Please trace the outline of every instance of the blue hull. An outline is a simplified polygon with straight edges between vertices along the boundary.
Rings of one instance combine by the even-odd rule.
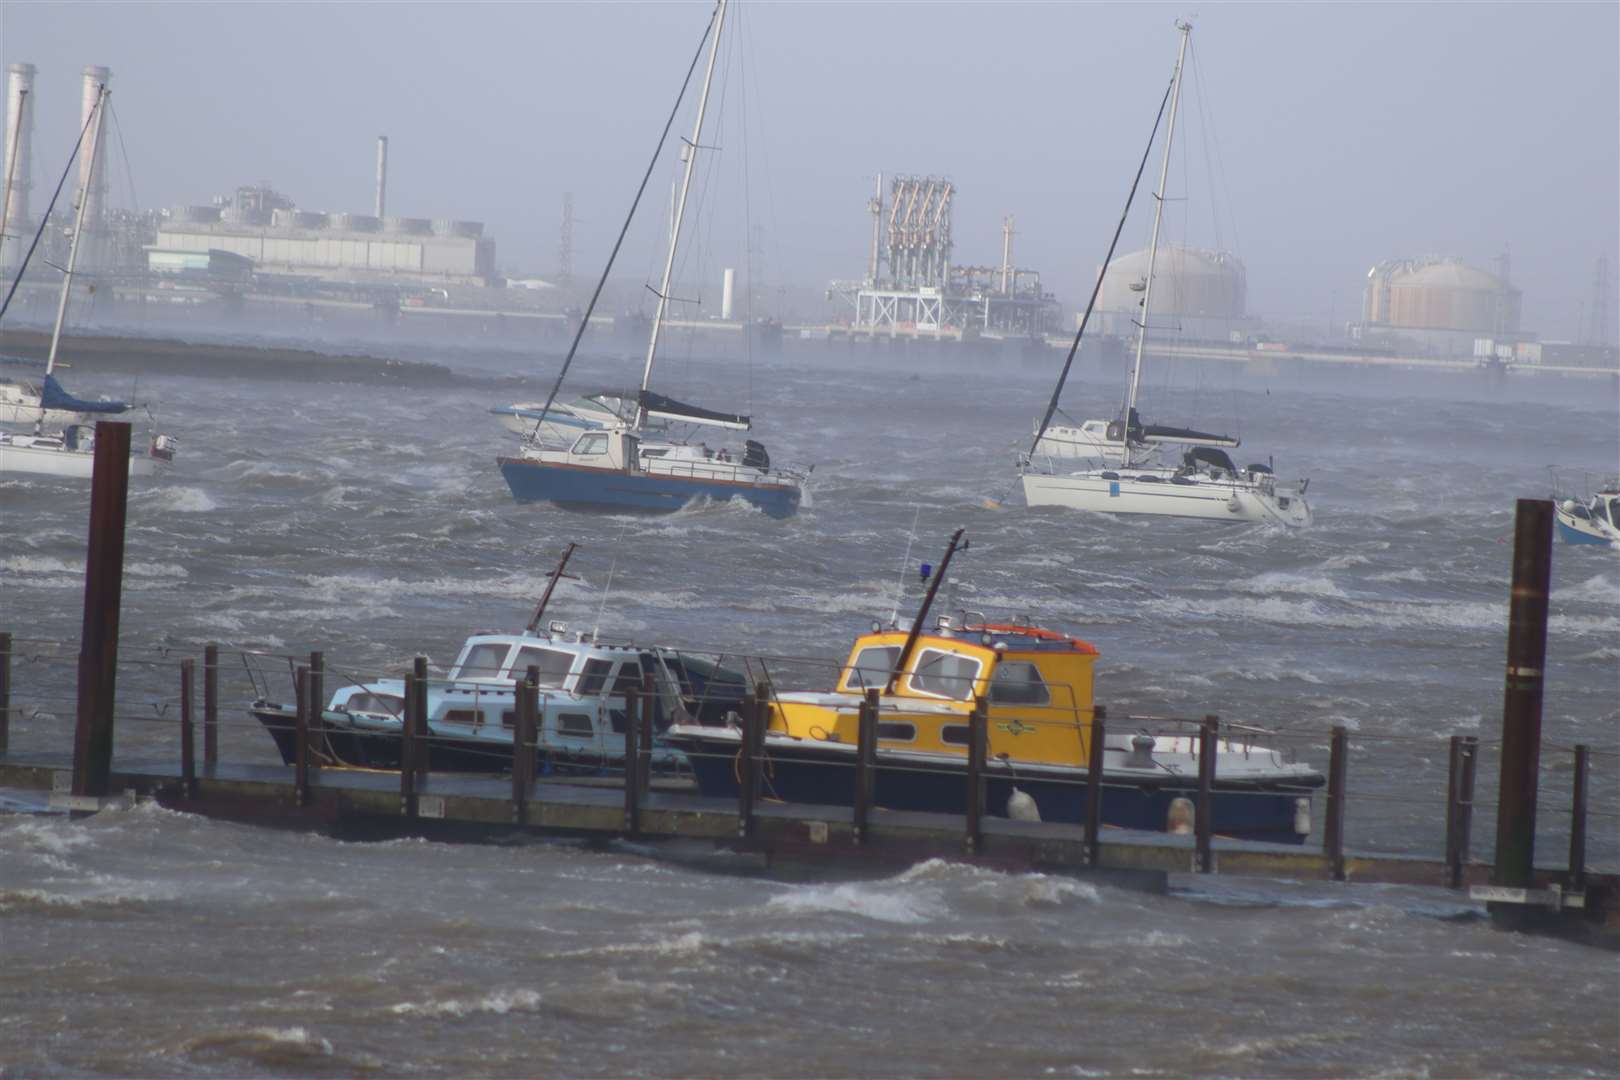
[[[1607,539],[1589,534],[1565,523],[1561,517],[1556,519],[1559,533],[1562,540],[1567,544],[1586,545],[1613,546]]]
[[[1276,843],[1302,843],[1306,838],[1295,830],[1296,800],[1308,799],[1323,779],[1315,777],[1315,781],[1273,785],[1215,785],[1212,810],[1216,835]],[[845,806],[853,804],[853,774],[847,756],[837,759],[812,753],[797,754],[771,746],[764,793],[787,802]],[[965,808],[966,765],[950,769],[887,767],[880,763],[875,770],[875,804],[889,809],[962,814]],[[1005,769],[992,768],[986,771],[985,814],[1002,817],[1014,786],[1034,799],[1044,822],[1083,824],[1088,786],[1080,769],[1071,777],[1011,776]],[[1108,784],[1103,791],[1102,820],[1106,826],[1164,832],[1171,802],[1181,796],[1197,802],[1196,780],[1167,778],[1165,783],[1150,785]],[[705,745],[701,740],[677,737],[668,742],[686,752],[702,795],[735,799],[739,793],[734,743]]]
[[[786,518],[797,512],[801,497],[797,487],[783,484],[753,484],[556,465],[523,458],[500,458],[497,463],[515,499],[521,502],[549,502],[564,508],[646,513],[671,513],[700,498],[723,501],[739,497],[774,518]]]

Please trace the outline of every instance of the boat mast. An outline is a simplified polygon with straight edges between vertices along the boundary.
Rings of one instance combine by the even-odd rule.
[[[1185,53],[1192,27],[1190,23],[1178,21],[1176,25],[1182,36],[1172,86],[1169,121],[1159,183],[1155,196],[1155,214],[1149,250],[1147,271],[1137,345],[1124,410],[1122,417],[1123,464],[1131,465],[1130,422],[1137,397],[1151,305],[1151,299],[1157,250],[1177,113]]]
[[[94,124],[91,132],[87,164],[82,184],[78,193],[73,234],[59,299],[59,305],[49,351],[46,370],[47,378],[52,374],[69,299],[84,222],[84,216],[96,161],[96,156],[105,104],[110,93],[105,84],[101,84],[96,102]],[[45,411],[42,394],[40,413],[35,425],[36,435],[42,427]]]
[[[647,392],[663,321],[667,310],[679,235],[692,179],[727,7],[727,0],[718,0],[713,37],[698,105],[692,138],[684,147],[684,170],[671,228],[667,255],[658,296],[658,303],[651,330],[641,387],[642,395]],[[647,419],[647,408],[639,398],[634,429],[639,432]]]
[[[537,629],[543,617],[556,586],[565,575],[564,570],[577,545],[570,541],[561,557],[556,569],[549,574],[550,579],[533,615],[528,623],[527,630],[532,633]]]

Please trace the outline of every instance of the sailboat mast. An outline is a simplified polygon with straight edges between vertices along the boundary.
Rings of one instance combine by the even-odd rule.
[[[1178,107],[1184,60],[1192,24],[1178,21],[1177,26],[1182,36],[1172,85],[1170,111],[1159,183],[1155,196],[1155,211],[1148,258],[1147,272],[1137,344],[1122,421],[1123,461],[1127,466],[1131,463],[1130,420],[1136,404],[1150,313],[1156,258]]]
[[[72,240],[59,298],[59,305],[48,355],[46,375],[50,375],[53,371],[71,289],[80,242],[83,232],[85,210],[89,199],[89,188],[92,182],[105,103],[110,93],[104,83],[100,88],[95,108],[96,112],[93,129],[89,136],[90,140],[87,165],[78,195]],[[43,422],[43,406],[39,423]]]
[[[651,330],[641,387],[643,394],[647,391],[662,326],[668,305],[678,241],[694,169],[727,8],[727,0],[718,0],[714,31],[692,136],[684,151],[684,170],[670,234],[667,256],[658,296],[658,303]],[[638,400],[635,429],[639,431],[647,420],[646,405]]]

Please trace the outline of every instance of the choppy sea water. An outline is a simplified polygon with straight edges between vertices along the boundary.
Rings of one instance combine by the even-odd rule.
[[[1613,384],[1362,374],[1203,375],[1195,389],[1152,388],[1156,419],[1241,428],[1243,461],[1275,454],[1279,473],[1309,475],[1317,522],[1307,531],[1130,521],[1020,507],[1009,463],[1049,391],[1049,370],[988,357],[937,368],[797,353],[744,366],[673,353],[660,370],[675,397],[752,410],[775,459],[815,464],[809,508],[783,524],[741,507],[707,507],[660,519],[582,515],[513,504],[492,462],[510,440],[484,411],[513,397],[488,378],[531,369],[518,351],[448,347],[404,353],[450,364],[468,378],[449,390],[147,376],[139,390],[183,446],[172,475],[132,491],[122,627],[119,752],[173,754],[173,659],[217,640],[286,696],[286,656],[322,648],[336,677],[402,670],[417,652],[447,664],[467,632],[522,624],[563,544],[581,543],[555,615],[607,635],[766,656],[777,685],[821,685],[856,631],[895,608],[903,558],[935,561],[951,528],[964,525],[974,546],[954,564],[951,606],[1036,616],[1099,645],[1098,697],[1115,713],[1221,717],[1271,727],[1304,758],[1325,764],[1329,729],[1351,729],[1349,842],[1361,848],[1434,852],[1440,846],[1447,738],[1461,732],[1484,740],[1474,854],[1489,858],[1514,497],[1547,495],[1552,464],[1570,485],[1616,468],[1620,439]],[[1183,878],[1173,897],[1153,898],[1052,878],[929,864],[879,882],[789,885],[680,869],[626,850],[347,843],[202,821],[146,807],[85,820],[0,818],[0,1063],[18,1075],[336,1073],[1242,1075],[1612,1075],[1620,1041],[1613,956],[1492,931],[1464,899],[1433,891]],[[1557,862],[1567,827],[1568,746],[1594,745],[1591,863],[1619,865],[1620,558],[1563,546],[1554,555],[1540,861]],[[67,747],[85,532],[83,491],[6,480],[0,483],[0,626],[18,636],[16,746]],[[271,746],[238,708],[254,692],[245,669],[226,678],[225,759],[271,761]],[[1089,369],[1065,400],[1076,417],[1107,414],[1119,380]],[[581,389],[632,382],[640,366],[629,353],[587,364]],[[526,396],[544,396],[541,362]]]

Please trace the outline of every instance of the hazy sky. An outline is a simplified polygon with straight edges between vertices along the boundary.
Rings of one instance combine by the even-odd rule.
[[[751,2],[732,9],[716,178],[693,245],[704,265],[738,265],[743,220],[765,228],[766,277],[813,286],[863,273],[869,225],[865,204],[877,171],[945,174],[957,183],[956,262],[999,262],[1001,217],[1017,215],[1016,258],[1073,305],[1089,286],[1174,61],[1176,15],[1191,15],[1198,79],[1190,77],[1172,193],[1173,236],[1211,247],[1218,238],[1247,263],[1252,312],[1327,320],[1356,317],[1365,270],[1383,257],[1451,252],[1487,267],[1508,247],[1529,330],[1567,337],[1591,296],[1594,259],[1605,252],[1620,279],[1620,4],[1096,4]],[[709,3],[573,4],[77,4],[0,2],[0,58],[36,63],[35,205],[41,205],[76,133],[81,67],[112,67],[115,110],[130,165],[113,158],[114,202],[145,207],[204,202],[245,182],[268,181],[308,209],[370,211],[376,134],[390,135],[389,213],[485,220],[505,270],[553,271],[562,193],[575,195],[577,272],[593,274],[604,257],[711,9]],[[624,270],[632,279],[651,275],[672,166],[660,168],[646,225],[627,243]],[[1146,244],[1146,201],[1127,228],[1124,250]],[[1226,183],[1212,191],[1206,161]]]

